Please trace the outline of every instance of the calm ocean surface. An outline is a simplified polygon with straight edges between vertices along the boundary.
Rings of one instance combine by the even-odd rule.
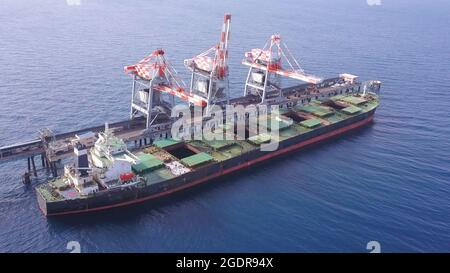
[[[261,47],[272,33],[280,33],[306,71],[326,77],[345,72],[357,74],[363,79],[378,79],[382,81],[382,101],[372,125],[362,130],[223,179],[201,188],[161,201],[100,213],[48,220],[39,212],[33,189],[22,184],[19,176],[27,166],[25,160],[0,164],[0,252],[67,252],[67,241],[79,241],[83,252],[137,251],[142,252],[186,251],[191,252],[225,251],[326,252],[367,252],[366,243],[376,239],[384,252],[426,252],[450,251],[450,1],[385,0],[380,6],[369,6],[365,0],[331,1],[209,1],[81,0],[81,5],[70,6],[63,0],[0,0],[0,146],[34,138],[39,128],[46,127],[61,132],[128,118],[131,79],[122,72],[122,66],[134,63],[157,47],[163,47],[171,61],[187,82],[189,77],[181,61],[205,50],[218,40],[223,12],[233,13],[230,57],[232,94],[241,95],[247,69],[239,64],[244,52],[254,47]]]

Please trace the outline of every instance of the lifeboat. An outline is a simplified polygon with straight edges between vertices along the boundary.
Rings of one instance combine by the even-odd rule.
[[[133,180],[133,179],[135,176],[135,174],[131,172],[125,172],[127,173],[123,173],[119,175],[120,180],[123,182],[127,182]]]

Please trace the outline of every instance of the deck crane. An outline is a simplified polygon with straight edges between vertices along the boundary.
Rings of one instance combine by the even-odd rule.
[[[190,93],[186,91],[186,85],[178,76],[176,71],[166,59],[164,49],[157,49],[136,64],[124,67],[125,73],[133,75],[133,80],[131,106],[130,117],[132,119],[141,114],[146,117],[146,128],[148,129],[159,114],[164,113],[170,116],[170,112],[175,103],[173,98],[177,97],[194,105],[202,106],[206,106],[206,99]]]
[[[190,59],[184,60],[184,65],[192,72],[191,76],[190,89],[193,94],[200,96],[206,100],[207,104],[207,110],[208,112],[215,103],[223,101],[229,101],[228,63],[228,47],[230,32],[231,14],[225,14],[219,43],[202,53]]]
[[[300,66],[298,61],[291,54],[286,44],[282,43],[280,35],[275,34],[267,41],[263,49],[253,49],[250,51],[245,53],[245,58],[241,63],[250,67],[245,85],[244,96],[251,94],[259,95],[261,98],[261,103],[265,103],[269,93],[273,94],[274,93],[281,97],[282,93],[281,88],[281,76],[303,81],[314,85],[319,83],[323,80],[315,75],[306,74]],[[282,60],[284,60],[283,67],[282,64]]]

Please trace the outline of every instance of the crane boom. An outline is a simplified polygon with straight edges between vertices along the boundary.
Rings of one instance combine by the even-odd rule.
[[[314,84],[319,84],[322,80],[321,78],[314,75],[306,74],[302,72],[285,70],[280,68],[276,69],[270,69],[270,72],[283,76],[295,79]],[[269,68],[265,65],[264,65],[257,63],[252,63],[245,60],[241,63],[250,67],[254,67],[265,71]]]

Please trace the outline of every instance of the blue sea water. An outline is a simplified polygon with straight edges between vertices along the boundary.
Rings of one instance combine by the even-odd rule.
[[[271,34],[280,33],[306,71],[323,76],[334,76],[342,72],[354,73],[365,79],[382,80],[382,101],[372,125],[356,132],[219,180],[207,186],[160,201],[100,213],[48,220],[39,212],[33,189],[22,184],[19,176],[26,167],[24,160],[0,164],[0,252],[67,252],[66,243],[79,240],[82,252],[200,252],[219,251],[242,252],[367,252],[366,243],[375,239],[380,243],[382,252],[450,252],[450,1],[386,0],[379,5],[368,5],[377,1],[355,0],[256,1],[211,1],[79,0],[81,5],[67,5],[78,1],[54,0],[1,0],[0,8],[0,146],[34,138],[41,127],[49,127],[58,132],[126,119],[128,115],[131,81],[122,71],[124,65],[133,64],[155,48],[163,47],[172,63],[187,81],[188,75],[181,61],[205,50],[218,40],[222,17],[225,12],[232,12],[232,32],[230,44],[231,88],[234,95],[241,94],[247,69],[238,63],[246,50],[262,46]]]

